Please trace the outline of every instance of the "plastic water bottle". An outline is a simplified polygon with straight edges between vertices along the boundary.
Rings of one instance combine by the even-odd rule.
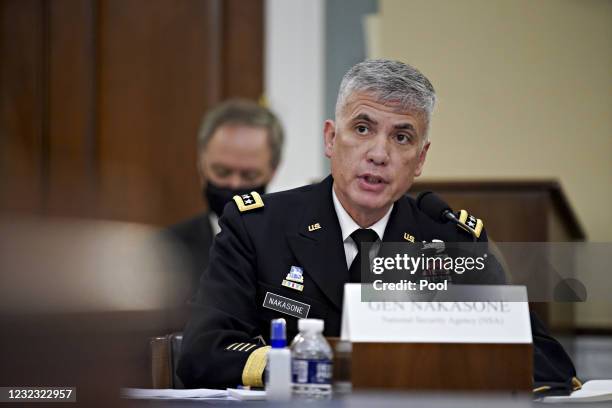
[[[292,390],[291,377],[291,351],[287,348],[286,333],[286,324],[285,319],[273,319],[271,323],[271,348],[267,354],[266,379],[266,399],[274,401],[288,401],[291,397]]]
[[[294,396],[311,399],[331,397],[332,391],[332,361],[333,355],[331,347],[322,334],[324,326],[323,320],[317,319],[302,319],[298,321],[299,332],[291,347],[293,391]]]

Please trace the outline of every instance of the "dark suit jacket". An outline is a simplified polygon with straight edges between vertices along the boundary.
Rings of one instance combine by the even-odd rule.
[[[191,272],[191,277],[192,287],[191,294],[195,295],[199,286],[200,279],[202,274],[208,265],[209,257],[209,251],[214,238],[212,227],[210,223],[209,214],[205,212],[193,218],[174,225],[168,228],[164,231],[167,237],[181,246],[188,258],[187,262]]]

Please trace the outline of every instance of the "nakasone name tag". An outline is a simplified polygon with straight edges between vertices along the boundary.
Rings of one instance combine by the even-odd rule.
[[[410,302],[361,302],[361,284],[345,284],[341,338],[352,342],[427,343],[531,343],[532,339],[526,289],[521,286],[472,286],[473,291],[478,291],[478,295],[473,297],[479,301],[448,301]],[[464,298],[467,285],[458,285],[456,289],[451,285],[445,297],[452,296],[452,291],[459,290]],[[487,298],[487,290],[494,298],[484,301],[479,300]],[[503,299],[513,299],[508,302]]]

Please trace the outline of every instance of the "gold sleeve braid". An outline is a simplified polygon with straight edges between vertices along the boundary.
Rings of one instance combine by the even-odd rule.
[[[541,386],[533,389],[532,392],[535,393],[550,390],[551,388],[550,386],[544,385],[546,386]]]
[[[249,356],[245,364],[242,374],[242,381],[244,386],[263,387],[263,381],[262,377],[267,361],[267,352],[272,347],[268,346],[261,347],[253,351]]]

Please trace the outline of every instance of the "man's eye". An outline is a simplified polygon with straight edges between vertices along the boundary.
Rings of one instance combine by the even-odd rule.
[[[232,172],[228,169],[222,168],[213,168],[213,171],[217,177],[222,178],[228,177],[231,173]]]
[[[247,172],[243,172],[241,175],[243,179],[244,180],[248,182],[252,182],[258,179],[258,178],[260,174],[259,172],[251,171]]]
[[[412,139],[409,135],[403,134],[399,133],[401,134],[396,134],[395,137],[396,141],[400,144],[406,144],[410,143]]]
[[[367,134],[369,130],[367,126],[363,125],[359,125],[355,127],[358,134],[363,135]]]

